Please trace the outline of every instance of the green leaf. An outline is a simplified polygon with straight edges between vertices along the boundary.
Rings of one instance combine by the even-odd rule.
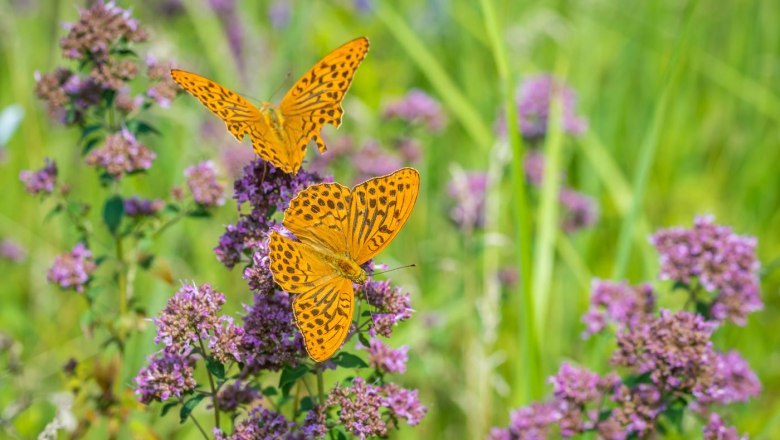
[[[99,176],[99,181],[101,185],[101,186],[105,187],[109,186],[115,182],[115,178],[110,174],[107,172],[102,172]]]
[[[206,396],[205,394],[201,394],[199,393],[185,402],[182,407],[180,411],[180,422],[184,423],[191,413],[196,407]]]
[[[68,201],[66,207],[68,213],[73,216],[77,217],[81,217],[85,215],[89,210],[88,206],[79,202],[73,201]]]
[[[135,132],[140,135],[150,133],[158,135],[161,135],[161,132],[151,125],[143,121],[134,121],[133,128]]]
[[[99,123],[95,123],[97,124],[91,124],[87,125],[82,128],[81,135],[79,141],[83,141],[92,134],[95,133],[103,128],[103,125]]]
[[[145,270],[149,270],[151,267],[155,260],[155,255],[151,254],[144,253],[139,256],[138,263],[141,268]]]
[[[300,400],[300,412],[307,412],[315,407],[313,399],[309,396],[307,396]]]
[[[198,218],[207,218],[212,216],[211,212],[204,207],[199,205],[193,210],[189,212],[188,212],[187,216],[189,217]]]
[[[63,211],[63,207],[64,208],[62,204],[58,203],[57,205],[48,212],[44,218],[44,223],[48,221],[53,217]]]
[[[282,395],[287,396],[290,390],[297,380],[309,372],[309,368],[305,365],[301,365],[295,368],[285,367],[281,374],[278,388],[282,390]]]
[[[370,342],[364,333],[360,332],[362,333],[358,333],[358,338],[360,343],[366,347],[368,347],[370,346]]]
[[[115,236],[121,222],[124,212],[124,203],[122,197],[118,195],[116,195],[109,198],[104,205],[103,214],[103,220],[111,234]]]
[[[260,392],[265,396],[273,396],[278,394],[278,392],[276,388],[271,386],[269,386],[265,388]]]
[[[213,375],[219,379],[225,379],[225,367],[217,360],[210,356],[206,358],[206,366],[209,372]]]
[[[102,138],[100,137],[93,137],[88,140],[84,142],[84,146],[83,146],[81,154],[85,155],[90,151],[100,142]]]
[[[650,383],[651,381],[649,372],[638,375],[631,375],[624,379],[624,384],[629,387],[633,387],[636,385],[643,383]]]
[[[132,50],[128,48],[118,48],[111,50],[112,55],[113,54],[117,54],[123,56],[132,56],[138,58],[138,57],[137,53]]]
[[[160,417],[164,417],[172,408],[176,407],[179,403],[180,402],[174,401],[172,402],[166,403],[162,408],[161,410]]]
[[[345,352],[341,352],[331,360],[337,365],[346,368],[366,368],[369,366],[361,358],[355,355]]]

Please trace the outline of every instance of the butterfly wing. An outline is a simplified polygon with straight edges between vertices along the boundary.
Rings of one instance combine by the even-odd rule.
[[[395,237],[410,215],[415,204],[419,191],[420,180],[418,171],[412,168],[403,168],[393,173],[385,176],[371,179],[353,188],[349,216],[350,245],[349,254],[356,263],[362,264],[377,255]]]
[[[296,324],[302,333],[307,351],[312,358],[318,362],[326,360],[339,349],[347,335],[352,321],[354,292],[351,281],[336,274],[331,266],[327,264],[320,253],[307,244],[294,241],[276,232],[271,233],[269,247],[270,267],[276,282],[285,290],[295,295],[293,306]]]
[[[287,172],[292,172],[295,156],[288,153],[287,149],[279,145],[258,108],[236,93],[205,77],[189,72],[173,69],[171,73],[172,78],[185,90],[199,100],[213,113],[224,121],[230,133],[240,142],[245,134],[249,134],[254,150],[260,157]]]
[[[320,151],[324,152],[327,148],[319,133],[324,124],[329,123],[336,127],[340,126],[343,113],[341,102],[349,88],[356,70],[366,55],[369,47],[368,38],[360,37],[345,44],[328,54],[301,77],[283,98],[279,106],[284,118],[284,126],[291,144],[289,148],[305,151],[310,140],[314,139]]]
[[[292,199],[289,206],[284,215],[283,225],[297,236],[303,242],[319,248],[324,248],[337,255],[346,255],[348,251],[348,238],[349,212],[352,200],[349,188],[343,186],[337,183],[314,184],[301,191]]]
[[[282,289],[291,293],[299,293],[331,280],[336,274],[331,266],[327,264],[320,254],[311,247],[303,243],[292,240],[275,231],[270,234],[269,249],[270,268],[275,281]]]
[[[293,309],[297,325],[303,335],[306,348],[311,358],[319,363],[331,357],[341,346],[346,338],[352,322],[354,290],[350,280],[340,277],[336,277],[296,296],[293,302]]]

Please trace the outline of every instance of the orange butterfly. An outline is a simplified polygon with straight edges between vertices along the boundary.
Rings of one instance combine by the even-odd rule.
[[[275,231],[270,236],[270,267],[277,285],[294,295],[293,309],[297,325],[303,335],[306,348],[311,358],[318,362],[325,361],[339,349],[348,334],[352,321],[354,297],[353,283],[365,283],[369,275],[360,267],[384,249],[396,235],[411,214],[419,192],[419,172],[411,168],[403,168],[391,174],[371,179],[350,189],[337,183],[315,184],[303,190],[293,198],[284,214],[283,225],[297,236],[300,241],[295,241]]]
[[[180,70],[171,70],[171,76],[180,86],[199,100],[226,123],[228,129],[237,140],[241,141],[245,134],[249,134],[254,150],[260,157],[288,173],[295,174],[301,166],[308,143],[313,139],[318,146],[321,153],[326,151],[326,146],[319,133],[325,123],[340,127],[343,110],[340,103],[348,90],[356,70],[367,54],[369,43],[367,38],[360,37],[345,44],[328,54],[300,78],[282,99],[278,107],[266,101],[258,108],[236,93],[200,75]]]

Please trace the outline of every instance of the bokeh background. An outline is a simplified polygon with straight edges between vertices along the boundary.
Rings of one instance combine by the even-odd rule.
[[[399,381],[417,389],[430,411],[418,428],[402,428],[398,438],[477,438],[493,426],[506,426],[510,410],[528,402],[528,381],[538,381],[543,394],[551,390],[544,380],[566,359],[603,373],[609,369],[610,338],[581,339],[591,278],[611,278],[620,263],[629,282],[656,281],[658,259],[646,236],[657,228],[691,224],[695,215],[709,213],[741,234],[756,236],[764,272],[761,285],[765,309],[752,315],[745,327],[726,326],[716,333],[715,342],[721,349],[738,349],[759,375],[765,390],[747,404],[732,405],[726,415],[739,430],[764,439],[780,437],[780,269],[780,172],[780,3],[763,1],[701,2],[654,0],[629,4],[599,0],[530,2],[496,1],[495,20],[486,20],[480,2],[463,0],[302,2],[304,1],[120,1],[151,33],[145,49],[257,99],[278,101],[296,77],[328,51],[357,36],[367,35],[372,45],[345,101],[346,114],[342,128],[323,130],[329,141],[348,135],[361,145],[375,139],[390,152],[381,107],[417,87],[440,101],[448,122],[442,131],[418,133],[422,154],[416,164],[423,177],[422,193],[409,224],[379,260],[391,267],[414,263],[417,267],[387,274],[411,292],[415,316],[398,328],[393,343],[410,345],[408,371]],[[61,23],[76,21],[82,2],[48,0],[0,0],[0,110],[16,104],[24,113],[19,126],[2,147],[0,163],[0,237],[14,239],[27,253],[21,264],[0,260],[0,331],[14,340],[21,371],[0,371],[0,409],[25,401],[26,408],[12,423],[25,438],[35,436],[55,414],[50,395],[65,386],[61,368],[70,357],[88,358],[102,348],[78,325],[86,306],[79,296],[46,283],[46,272],[54,257],[73,246],[73,231],[62,222],[44,220],[50,207],[25,193],[18,176],[21,169],[39,168],[46,156],[57,159],[61,178],[87,199],[98,203],[105,195],[93,174],[83,172],[76,133],[52,121],[34,94],[34,71],[49,71],[63,62],[57,41],[65,34]],[[549,252],[549,287],[533,294],[548,305],[538,313],[541,366],[534,376],[524,361],[521,300],[512,284],[502,283],[494,275],[517,266],[517,226],[507,147],[493,130],[509,91],[499,75],[491,41],[492,29],[505,45],[509,84],[516,84],[535,74],[552,73],[577,91],[576,112],[587,119],[588,129],[580,136],[561,135],[560,171],[567,174],[567,184],[593,197],[599,203],[600,218],[594,226],[570,235],[556,229],[552,240],[540,240],[539,194],[530,197],[535,257]],[[226,223],[235,222],[235,204],[230,200],[210,222],[181,222],[151,247],[159,255],[158,272],[139,274],[133,292],[154,316],[183,280],[209,282],[228,295],[227,309],[237,312],[252,299],[239,270],[228,271],[216,261],[212,250]],[[226,158],[237,142],[220,134],[221,124],[190,96],[182,96],[168,109],[155,109],[152,121],[162,134],[149,142],[159,157],[145,179],[128,180],[126,191],[150,196],[182,182],[185,166],[210,157],[221,164],[225,182],[231,180]],[[451,222],[447,184],[462,170],[490,170],[498,180],[485,211],[488,227],[470,232]],[[119,377],[128,384],[154,348],[152,325],[132,339]],[[128,426],[154,423],[165,438],[188,438],[175,417],[134,415]],[[631,251],[619,263],[618,236],[627,223],[632,229]],[[330,169],[339,181],[350,182],[359,175],[347,160]],[[661,305],[680,305],[677,297],[661,297]],[[630,215],[631,203],[639,195],[639,209]]]

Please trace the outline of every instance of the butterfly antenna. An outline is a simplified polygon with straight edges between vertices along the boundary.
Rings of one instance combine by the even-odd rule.
[[[416,264],[413,263],[408,265],[395,268],[380,272],[375,272],[370,276],[380,275],[378,274],[383,274],[397,270],[402,269],[413,267],[416,267]]]
[[[277,94],[284,86],[284,84],[288,82],[291,76],[291,72],[288,71],[280,85],[276,88],[269,98],[269,100],[273,98],[273,96]]]

